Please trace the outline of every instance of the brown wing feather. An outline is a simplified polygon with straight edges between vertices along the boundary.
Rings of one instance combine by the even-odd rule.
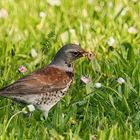
[[[19,95],[35,94],[49,92],[58,90],[63,89],[64,89],[67,84],[72,80],[72,76],[68,76],[70,75],[66,72],[58,68],[54,67],[48,67],[41,69],[35,72],[31,75],[26,76],[20,79],[14,83],[0,91],[0,95],[8,96]]]

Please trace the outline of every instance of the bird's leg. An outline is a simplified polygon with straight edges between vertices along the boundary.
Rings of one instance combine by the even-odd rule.
[[[39,107],[43,112],[46,119],[47,119],[49,111],[50,110],[52,106],[49,106],[45,104],[40,105]]]
[[[44,111],[44,115],[47,120],[48,115],[48,111]]]

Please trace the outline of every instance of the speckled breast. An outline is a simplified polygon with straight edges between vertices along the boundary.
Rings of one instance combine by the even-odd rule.
[[[72,80],[67,84],[66,88],[65,88],[61,90],[48,93],[49,92],[45,93],[42,93],[39,98],[36,98],[35,104],[38,105],[45,104],[49,106],[51,106],[55,105],[58,101],[64,97],[72,82]]]

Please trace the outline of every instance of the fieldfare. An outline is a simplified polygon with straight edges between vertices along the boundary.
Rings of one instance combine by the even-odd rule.
[[[0,90],[0,95],[6,97],[10,97],[11,99],[29,104],[33,104],[35,106],[39,107],[44,113],[45,117],[49,116],[48,115],[49,110],[59,101],[65,96],[66,92],[70,86],[74,75],[74,71],[72,65],[74,61],[82,57],[87,55],[88,53],[82,49],[79,45],[74,44],[70,44],[64,46],[59,50],[50,64],[45,67],[38,70],[29,75],[26,76],[18,80],[12,84]]]

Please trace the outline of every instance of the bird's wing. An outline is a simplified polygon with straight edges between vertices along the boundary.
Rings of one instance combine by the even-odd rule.
[[[42,69],[41,69],[37,71],[30,75],[24,77],[20,79],[14,83],[9,86],[5,88],[0,91],[0,95],[6,96],[25,95],[36,94],[50,92],[59,90],[64,89],[69,82],[70,82],[72,77],[66,72],[58,68],[54,67],[47,67]]]

